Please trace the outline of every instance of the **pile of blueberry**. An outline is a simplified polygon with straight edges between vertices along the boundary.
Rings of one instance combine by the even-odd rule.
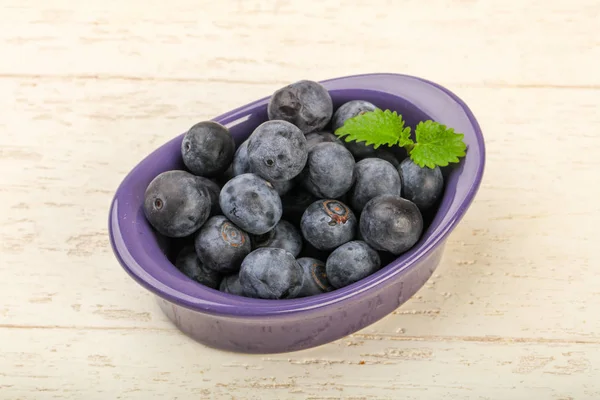
[[[184,136],[180,151],[186,170],[167,171],[154,178],[145,191],[144,211],[147,220],[160,235],[175,240],[188,239],[173,257],[174,265],[190,278],[211,288],[242,296],[266,299],[288,299],[315,295],[347,286],[377,272],[384,263],[409,250],[421,237],[425,225],[423,216],[436,205],[443,192],[444,180],[440,169],[421,168],[399,151],[391,148],[374,148],[361,142],[344,142],[332,133],[348,119],[361,113],[374,110],[374,104],[361,100],[349,101],[335,110],[329,92],[315,81],[303,80],[277,90],[271,97],[268,106],[268,120],[257,127],[237,149],[229,130],[217,122],[203,121],[193,126]]]

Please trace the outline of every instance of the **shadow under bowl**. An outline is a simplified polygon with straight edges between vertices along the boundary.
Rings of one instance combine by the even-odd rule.
[[[485,165],[485,144],[479,125],[466,104],[450,91],[430,81],[401,74],[379,73],[341,77],[320,82],[330,91],[335,108],[350,100],[359,99],[370,101],[380,108],[394,110],[402,114],[408,125],[414,128],[419,121],[431,119],[449,126],[462,133],[468,147],[466,156],[448,171],[443,198],[419,242],[412,248],[372,275],[349,286],[324,294],[299,299],[281,300],[253,299],[226,294],[199,284],[183,275],[167,257],[164,245],[146,220],[142,209],[145,189],[152,179],[164,171],[184,168],[179,151],[183,133],[162,146],[139,163],[125,178],[116,192],[109,211],[109,235],[114,254],[127,273],[142,286],[156,295],[160,307],[181,331],[198,341],[213,348],[244,353],[280,353],[315,347],[349,335],[377,321],[396,309],[417,292],[430,277],[439,264],[447,238],[465,214],[479,188]],[[258,100],[213,119],[228,127],[238,146],[258,125],[267,120],[267,106],[269,97]]]

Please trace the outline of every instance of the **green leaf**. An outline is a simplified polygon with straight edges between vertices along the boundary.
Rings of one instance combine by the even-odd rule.
[[[358,115],[345,121],[344,125],[336,130],[335,133],[340,138],[345,137],[346,142],[354,141],[359,142],[365,142],[365,145],[373,145],[374,148],[384,145],[391,146],[396,145],[405,146],[413,143],[410,137],[410,127],[405,127],[405,122],[397,112],[388,110],[383,111],[377,108],[373,111],[366,112]]]
[[[466,145],[463,140],[464,135],[459,133],[454,132],[454,129],[430,120],[427,121],[420,122],[415,129],[416,143],[410,153],[411,159],[422,168],[426,166],[433,169],[436,166],[444,167],[451,163],[459,162],[459,157],[465,157]]]

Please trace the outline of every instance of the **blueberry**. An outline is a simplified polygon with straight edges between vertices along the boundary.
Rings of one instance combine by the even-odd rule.
[[[287,299],[296,297],[301,289],[303,281],[303,270],[292,254],[285,250],[277,248],[260,248],[250,253],[244,260],[239,273],[240,283],[246,296],[249,297],[267,299]]]
[[[236,225],[245,231],[251,234],[258,235],[263,234],[273,229],[280,219],[282,214],[282,204],[279,195],[270,183],[258,176],[252,173],[248,173],[234,177],[224,185],[220,193],[220,205],[224,215]]]
[[[400,163],[396,157],[392,152],[381,147],[379,147],[375,152],[373,157],[378,158],[384,160],[388,162],[394,166],[394,168],[398,168],[400,165]]]
[[[251,252],[251,240],[249,235],[223,216],[219,215],[210,218],[201,229],[195,239],[195,250],[200,260],[208,267],[224,275],[231,274],[239,270],[241,263],[245,256]]]
[[[333,112],[333,105],[331,97],[326,88],[318,82],[307,80],[301,80],[277,90],[271,97],[268,106],[268,118],[271,120],[284,120],[293,123],[305,133],[321,130],[330,122]]]
[[[310,205],[303,214],[301,221],[301,230],[304,238],[318,250],[331,250],[353,239],[356,233],[357,224],[357,220],[353,212],[343,203],[337,200],[318,200]]]
[[[344,125],[345,121],[358,115],[367,112],[374,111],[377,107],[373,104],[363,100],[353,100],[343,104],[337,109],[332,118],[332,130],[335,131]],[[356,159],[360,159],[375,156],[376,150],[373,145],[366,146],[364,142],[349,141],[351,142],[343,142]]]
[[[232,167],[232,177],[240,175],[246,173],[252,172],[251,169],[248,157],[248,140],[246,140],[238,147],[234,155],[231,167]]]
[[[233,173],[233,164],[231,164],[227,170],[223,173],[211,179],[221,187],[230,180],[234,176]]]
[[[366,158],[376,157],[378,152],[373,145],[365,145],[365,142],[357,142],[353,140],[348,142],[344,142],[345,147],[349,150],[354,157],[358,160]]]
[[[304,187],[314,195],[320,198],[337,198],[343,196],[351,187],[354,182],[354,171],[355,161],[353,156],[344,146],[334,143],[321,143],[316,145],[310,150],[307,163],[301,177],[301,181]]]
[[[201,176],[210,177],[216,176],[226,171],[232,162],[235,150],[235,143],[228,129],[224,126],[218,123],[211,121],[204,121],[193,125],[184,136],[181,146],[182,157],[185,165],[193,174]]]
[[[233,274],[223,278],[219,287],[219,291],[240,296],[244,296],[243,289],[239,281],[239,274]]]
[[[206,267],[206,265],[201,262],[198,257],[193,246],[185,246],[179,253],[175,261],[175,266],[188,277],[206,286],[214,289],[218,288],[221,282],[221,276],[218,272]]]
[[[182,237],[190,235],[199,229],[209,217],[211,209],[211,201],[208,189],[193,175],[185,171],[173,170],[161,173],[151,181],[145,192],[144,207],[144,213],[149,223],[160,233],[169,237]]]
[[[219,195],[221,189],[219,185],[210,179],[198,176],[197,175],[196,179],[205,186],[208,191],[211,201],[211,209],[210,216],[213,216],[221,214],[221,211],[219,203]]]
[[[283,196],[289,192],[295,185],[295,184],[294,180],[290,180],[286,181],[280,181],[270,182],[273,187],[280,196]]]
[[[401,180],[397,170],[387,161],[377,158],[367,158],[356,163],[355,170],[355,183],[349,194],[350,200],[350,205],[354,211],[361,212],[367,202],[373,198],[383,194],[388,194],[400,196],[401,192]]]
[[[333,133],[339,128],[344,125],[345,121],[358,115],[366,112],[373,111],[377,108],[375,105],[367,101],[361,100],[353,100],[343,104],[337,109],[333,115],[332,122]]]
[[[343,144],[342,140],[335,135],[329,132],[325,131],[319,132],[314,132],[306,134],[307,147],[308,151],[317,144],[325,142],[331,142],[341,144]]]
[[[302,171],[306,163],[308,154],[306,146],[306,138],[300,129],[288,122],[280,120],[266,121],[258,126],[249,137],[247,153],[249,164],[253,172],[270,181],[285,181],[294,178]]]
[[[380,158],[385,160],[389,162],[397,168],[400,164],[395,154],[399,152],[394,148],[384,147],[380,146],[376,150],[373,145],[367,145],[363,142],[349,141],[351,142],[344,142],[344,144],[348,150],[352,153],[356,161],[359,161],[368,158]]]
[[[327,277],[325,263],[317,259],[308,257],[298,258],[297,261],[303,269],[303,284],[297,297],[303,297],[315,295],[328,292],[334,289],[330,283]]]
[[[262,235],[257,235],[252,237],[253,249],[264,247],[271,247],[284,249],[291,253],[295,257],[297,257],[302,249],[302,236],[296,227],[287,221],[281,219],[278,224],[270,231]]]
[[[303,240],[303,247],[301,252],[297,258],[302,258],[306,257],[313,258],[321,260],[326,260],[332,250],[321,250],[314,247],[311,243],[306,240]]]
[[[381,195],[370,200],[365,206],[360,217],[359,227],[362,236],[369,245],[377,250],[387,251],[395,255],[398,255],[405,252],[415,245],[420,238],[423,230],[423,220],[422,215],[418,208],[414,203],[399,196],[389,195]]]
[[[338,289],[347,286],[360,280],[372,274],[380,269],[381,265],[380,257],[376,251],[363,241],[351,241],[339,247],[331,253],[326,262],[326,274],[332,286]]]
[[[397,149],[385,146],[381,146],[376,149],[373,145],[365,145],[365,142],[357,142],[353,140],[348,142],[344,142],[345,147],[350,151],[357,161],[367,158],[380,158],[392,163],[396,167],[398,167],[400,163],[395,153],[401,153]]]
[[[252,171],[249,160],[247,151],[248,147],[248,139],[239,146],[234,156],[229,178],[246,173],[251,173]],[[284,181],[269,181],[280,196],[285,195],[294,185],[293,180],[288,180]]]
[[[444,185],[444,179],[441,169],[437,166],[432,169],[425,167],[421,168],[410,159],[410,158],[406,158],[401,164],[399,170],[403,183],[402,196],[416,204],[419,209],[423,212],[431,208],[442,196]]]
[[[299,225],[302,216],[307,207],[318,199],[318,198],[310,193],[300,186],[296,186],[289,192],[281,198],[283,209],[283,218],[288,221],[296,225]]]
[[[392,153],[398,165],[405,159],[409,156],[405,148],[398,146],[393,146],[391,147],[385,148],[385,152]],[[385,159],[387,159],[384,157],[379,157]]]

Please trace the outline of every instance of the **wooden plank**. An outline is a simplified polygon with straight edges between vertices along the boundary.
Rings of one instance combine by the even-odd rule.
[[[223,2],[183,0],[172,2],[131,0],[126,2],[112,0],[91,5],[63,0],[54,0],[51,5],[37,1],[11,2],[3,10],[3,28],[0,32],[0,43],[8,57],[0,58],[0,74],[9,78],[15,76],[41,76],[49,79],[74,75],[88,79],[98,76],[126,80],[182,80],[191,83],[223,82],[284,83],[304,77],[319,79],[346,74],[380,71],[400,72],[419,75],[438,81],[475,84],[490,83],[500,85],[533,87],[538,86],[597,88],[600,84],[596,61],[600,58],[597,25],[600,14],[600,4],[594,0],[540,2],[523,0],[510,2],[459,0],[404,1],[376,0],[368,3],[358,0],[343,2],[328,0],[310,3],[279,0]]]
[[[383,341],[364,338],[291,354],[260,356],[232,354],[196,346],[187,338],[173,332],[142,329],[127,330],[3,329],[0,333],[0,342],[12,344],[0,360],[0,394],[8,390],[11,399],[29,400],[62,399],[186,399],[194,397],[244,400],[295,399],[376,399],[381,400],[414,399],[504,399],[527,400],[532,398],[594,400],[600,395],[597,377],[600,372],[600,345],[572,343],[542,344],[478,341]],[[27,336],[27,341],[16,339]]]

